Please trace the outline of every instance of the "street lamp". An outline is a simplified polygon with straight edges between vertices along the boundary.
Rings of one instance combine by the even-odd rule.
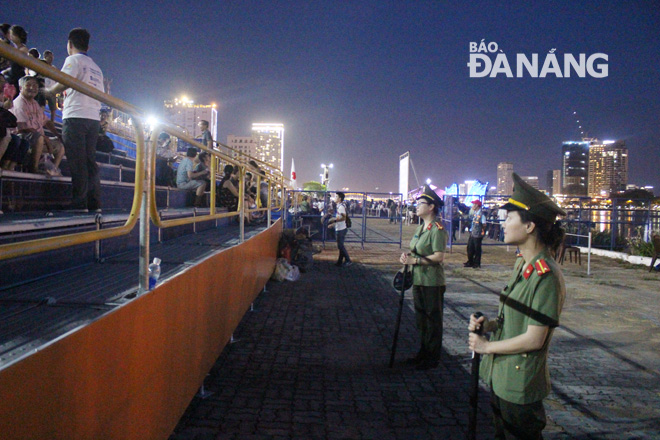
[[[431,181],[430,177],[429,179],[428,177],[426,180],[427,185],[430,185]]]

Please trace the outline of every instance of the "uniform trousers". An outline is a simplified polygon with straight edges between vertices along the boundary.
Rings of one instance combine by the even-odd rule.
[[[496,440],[542,440],[542,432],[546,424],[546,416],[542,401],[539,401],[528,404],[516,404],[499,398],[491,389],[491,402]]]
[[[72,183],[72,209],[86,209],[95,210],[100,208],[100,178],[96,158],[96,147],[100,125],[99,121],[82,118],[65,118],[63,122],[62,135],[66,151],[67,160],[70,168]]]
[[[417,329],[420,335],[421,343],[420,354],[426,359],[436,361],[440,359],[442,346],[443,330],[443,312],[444,294],[447,286],[425,286],[413,285],[413,295]]]

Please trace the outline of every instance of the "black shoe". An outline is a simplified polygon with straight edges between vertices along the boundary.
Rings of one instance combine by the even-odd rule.
[[[462,265],[465,267],[473,267],[473,263],[469,262],[467,262]]]
[[[423,371],[436,368],[439,364],[438,360],[425,359],[417,365],[415,369],[419,371]]]
[[[334,266],[338,267],[342,267],[342,263],[337,262],[337,263],[334,264]]]
[[[476,264],[472,265],[472,268],[479,269],[481,268],[480,264]]]

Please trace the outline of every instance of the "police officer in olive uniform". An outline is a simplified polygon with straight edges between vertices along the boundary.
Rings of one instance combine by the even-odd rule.
[[[424,222],[417,228],[410,244],[411,253],[402,253],[400,260],[403,264],[412,265],[413,279],[413,295],[417,326],[421,339],[421,348],[415,357],[411,358],[407,362],[416,366],[416,370],[427,370],[438,366],[442,347],[443,321],[443,303],[446,286],[443,263],[445,251],[448,239],[448,233],[437,218],[438,213],[444,204],[438,195],[429,187],[425,186],[422,193],[417,199],[417,214]]]
[[[567,215],[549,197],[524,182],[517,174],[513,173],[514,185],[513,195],[503,207],[507,212],[507,217],[503,225],[506,243],[517,245],[521,251],[506,286],[500,295],[498,317],[494,320],[471,317],[468,329],[472,332],[481,328],[487,333],[492,332],[489,339],[471,332],[469,338],[469,348],[485,355],[481,364],[480,375],[492,388],[491,396],[496,439],[540,439],[546,420],[542,400],[551,391],[547,362],[548,350],[554,328],[558,326],[561,311],[565,296],[565,284],[559,267],[552,256],[565,236],[556,219],[557,215]]]

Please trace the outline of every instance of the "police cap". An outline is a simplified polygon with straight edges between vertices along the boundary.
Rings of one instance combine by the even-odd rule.
[[[514,181],[513,194],[506,204],[500,208],[509,211],[526,211],[540,218],[548,221],[554,223],[556,219],[557,215],[565,216],[566,212],[561,208],[546,195],[540,191],[534,188],[526,182],[516,173],[511,173]]]

